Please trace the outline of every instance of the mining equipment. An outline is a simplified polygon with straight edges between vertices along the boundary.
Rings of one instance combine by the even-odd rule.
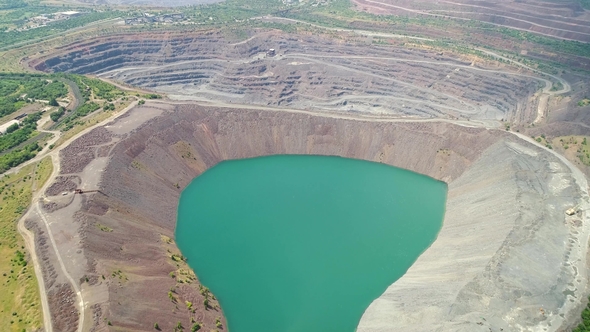
[[[87,193],[98,192],[100,193],[100,190],[89,190],[75,189],[75,194],[83,194]]]
[[[576,207],[573,207],[565,211],[565,214],[569,216],[571,216],[577,213],[578,209],[578,206],[574,206]]]

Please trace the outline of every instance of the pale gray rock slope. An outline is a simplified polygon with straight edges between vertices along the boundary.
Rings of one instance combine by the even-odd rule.
[[[488,148],[477,161],[460,176],[449,184],[447,208],[443,226],[436,241],[419,258],[403,277],[389,287],[382,296],[373,302],[363,315],[357,331],[553,331],[564,327],[564,320],[580,310],[568,310],[573,307],[579,308],[582,299],[575,297],[586,288],[586,268],[576,269],[577,263],[585,264],[585,249],[587,237],[578,216],[568,217],[563,212],[579,200],[582,194],[569,168],[550,153],[527,143],[502,140]]]

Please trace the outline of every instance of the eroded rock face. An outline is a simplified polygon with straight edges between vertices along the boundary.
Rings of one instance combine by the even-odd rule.
[[[335,115],[317,116],[301,111],[269,111],[208,107],[191,104],[174,106],[164,102],[148,102],[121,118],[81,138],[74,147],[89,140],[93,157],[80,172],[61,176],[80,176],[82,185],[96,183],[102,193],[74,198],[69,206],[48,214],[47,218],[78,205],[72,216],[76,221],[86,263],[78,275],[89,280],[83,287],[87,307],[92,309],[92,317],[85,319],[85,326],[103,327],[106,318],[115,326],[131,330],[151,330],[156,321],[163,330],[171,330],[179,321],[187,328],[192,318],[213,329],[217,318],[226,324],[213,299],[207,311],[202,303],[205,297],[197,278],[188,271],[184,262],[173,259],[178,250],[173,241],[178,198],[183,188],[195,177],[222,160],[245,158],[275,154],[323,154],[381,162],[419,172],[449,182],[447,212],[439,237],[408,271],[368,308],[360,323],[359,331],[475,331],[545,327],[552,331],[567,325],[569,316],[578,313],[587,280],[584,262],[574,260],[585,255],[585,242],[588,232],[578,216],[566,219],[563,213],[581,194],[568,168],[551,154],[505,131],[466,127],[444,122],[414,122],[386,119],[342,119]],[[64,156],[62,170],[78,171],[77,159]],[[62,153],[78,153],[72,149],[64,149]],[[184,301],[194,304],[190,311]],[[77,166],[69,168],[68,159]]]

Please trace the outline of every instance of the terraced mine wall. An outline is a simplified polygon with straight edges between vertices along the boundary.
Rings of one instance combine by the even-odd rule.
[[[536,111],[532,96],[548,83],[531,73],[496,62],[424,48],[406,46],[413,40],[392,41],[390,45],[373,44],[371,38],[351,34],[335,38],[269,31],[255,30],[250,38],[241,41],[229,40],[220,32],[212,31],[184,35],[156,34],[119,35],[85,41],[67,46],[54,53],[31,61],[29,65],[38,70],[93,74],[166,93],[170,98],[184,100],[215,100],[228,103],[286,107],[322,111],[359,112],[430,118],[487,119],[529,123],[535,119]],[[266,53],[271,49],[275,50],[275,56]]]
[[[447,210],[442,230],[434,243],[403,276],[367,309],[359,325],[359,331],[478,331],[544,328],[555,331],[568,326],[579,313],[587,292],[586,249],[588,228],[581,213],[567,218],[563,211],[588,196],[580,188],[570,169],[552,154],[502,130],[466,127],[444,122],[412,122],[381,119],[340,119],[336,116],[316,115],[299,111],[274,111],[205,107],[194,104],[174,105],[164,102],[148,102],[118,119],[83,136],[61,151],[60,175],[46,199],[56,204],[45,204],[44,213],[56,235],[59,245],[67,254],[66,268],[81,287],[87,309],[83,325],[90,330],[106,329],[108,320],[116,328],[126,330],[152,330],[156,321],[163,330],[171,330],[179,321],[187,328],[192,318],[211,328],[218,317],[224,323],[221,310],[213,300],[207,309],[202,304],[206,293],[199,288],[199,282],[186,271],[173,240],[178,198],[183,188],[195,177],[222,160],[245,158],[275,154],[309,154],[332,155],[381,162],[415,171],[449,183]],[[98,187],[102,192],[88,195],[56,196],[60,186],[71,187],[71,181],[85,188]],[[50,251],[43,271],[55,269]],[[36,232],[39,242],[44,240],[43,232]],[[29,226],[34,228],[39,221],[30,220]],[[184,301],[194,304],[189,310]]]

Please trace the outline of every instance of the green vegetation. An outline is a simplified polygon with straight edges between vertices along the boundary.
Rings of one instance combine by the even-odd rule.
[[[590,149],[587,144],[586,138],[585,137],[581,145],[579,146],[578,147],[577,151],[577,155],[580,160],[584,165],[589,166],[590,166]]]
[[[588,145],[587,137],[581,136],[565,136],[559,138],[559,140],[556,139],[553,141],[556,146],[561,145],[564,150],[575,150],[575,155],[574,152],[565,153],[565,155],[570,157],[571,159],[576,158],[583,164],[590,167],[590,149]]]
[[[12,133],[17,130],[19,129],[20,125],[17,123],[15,123],[11,125],[7,128],[5,133],[8,134]]]
[[[8,115],[15,112],[28,103],[38,100],[50,100],[63,97],[67,95],[68,91],[66,87],[62,82],[56,81],[51,81],[52,77],[48,75],[7,74],[0,73],[0,117]]]
[[[54,112],[50,114],[50,117],[52,121],[57,122],[65,113],[65,108],[61,107],[60,106],[59,110]]]
[[[46,181],[48,176],[46,172],[34,174],[35,165],[28,165],[16,174],[9,176],[3,176],[0,180],[0,279],[2,290],[0,297],[0,331],[29,331],[39,329],[42,325],[42,316],[37,281],[32,266],[29,262],[29,254],[24,246],[24,241],[17,233],[17,222],[31,202],[33,175],[37,183]],[[44,169],[48,168],[44,164]]]
[[[41,112],[28,115],[23,121],[22,126],[17,126],[15,130],[0,137],[0,152],[3,152],[13,148],[13,150],[2,155],[0,155],[0,173],[7,171],[7,170],[35,157],[38,151],[42,149],[37,142],[33,142],[21,148],[14,148],[28,140],[36,134],[36,122],[41,118]]]
[[[5,0],[1,2],[0,3],[0,10],[4,10],[18,8],[26,7],[27,5],[24,1],[20,0]]]
[[[563,90],[563,84],[560,82],[553,82],[551,89],[551,91],[558,91]]]
[[[63,126],[62,131],[66,131],[70,129],[75,125],[74,120],[87,115],[90,113],[95,111],[100,108],[100,105],[94,102],[88,102],[79,107],[76,111],[65,119],[63,123],[64,127]]]
[[[98,222],[97,226],[101,231],[106,232],[113,232],[113,229],[107,226],[103,225],[99,223]]]
[[[588,105],[590,105],[590,98],[585,98],[581,100],[576,104],[580,107],[584,107]]]
[[[0,156],[0,173],[2,173],[13,167],[17,166],[26,161],[31,159],[36,156],[37,152],[43,149],[35,142],[21,149],[17,149],[4,155]]]
[[[586,307],[583,311],[581,315],[582,319],[582,321],[577,327],[572,330],[572,332],[590,332],[590,303],[588,303]]]
[[[222,328],[222,324],[220,318],[216,318],[216,327],[218,328]]]
[[[98,79],[89,78],[81,75],[67,75],[67,78],[71,80],[77,84],[81,92],[83,97],[88,100],[91,99],[92,95],[97,99],[101,99],[105,100],[109,102],[115,99],[124,95],[124,92],[123,92],[114,86]]]
[[[20,126],[16,123],[8,128],[5,135],[0,136],[0,153],[12,148],[26,141],[30,138],[36,134],[36,122],[41,118],[41,114],[42,113],[38,112],[33,114],[28,115],[22,122]]]
[[[97,102],[100,100],[104,100],[103,110],[108,111],[115,110],[116,107],[113,101],[124,96],[124,92],[112,85],[97,79],[89,78],[81,75],[65,74],[56,74],[72,81],[78,86],[83,98],[84,99],[79,107],[75,110],[66,114],[66,116],[59,125],[63,132],[68,131],[74,127],[74,126],[84,124],[77,120],[101,108],[100,104]]]
[[[116,18],[124,15],[124,13],[116,10],[108,10],[110,11],[98,12],[93,12],[66,20],[58,21],[51,23],[46,26],[38,27],[38,28],[21,31],[14,30],[3,32],[4,36],[0,40],[0,47],[4,47],[14,45],[18,43],[34,40],[41,38],[46,37],[75,28],[87,25],[90,23],[101,20]],[[36,8],[35,12],[39,14],[49,11],[46,8],[45,11]],[[67,10],[64,6],[58,10]]]
[[[67,79],[74,82],[83,92],[84,99],[76,110],[68,111],[62,107],[50,114],[51,120],[55,122],[62,121],[55,126],[60,126],[62,131],[68,131],[74,127],[85,125],[79,119],[101,108],[99,101],[106,100],[104,109],[107,111],[116,109],[115,103],[110,102],[115,99],[124,96],[123,92],[112,85],[99,80],[71,74],[52,74],[0,73],[0,116],[5,116],[15,112],[27,104],[41,99],[51,105],[59,105],[56,99],[66,97],[69,91],[62,80]],[[37,134],[36,122],[40,119],[41,113],[37,112],[26,117],[22,124],[9,127],[6,135],[0,137],[0,172],[4,172],[34,157],[43,148],[33,139]]]
[[[53,170],[53,165],[51,157],[47,157],[43,158],[37,165],[35,172],[35,187],[37,188],[41,188],[49,178]]]
[[[124,281],[128,281],[130,279],[119,269],[117,270],[116,270],[111,273],[111,276],[114,280],[114,278],[118,278],[120,283]]]

